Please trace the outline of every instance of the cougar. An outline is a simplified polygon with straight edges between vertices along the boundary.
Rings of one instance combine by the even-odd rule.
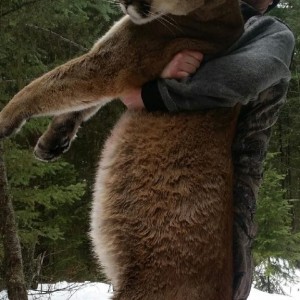
[[[91,237],[96,255],[115,288],[113,300],[200,300],[232,299],[232,176],[231,145],[234,135],[238,109],[231,108],[192,113],[169,114],[128,111],[122,116],[105,145],[96,179],[91,221]],[[95,44],[89,52],[62,65],[35,80],[15,95],[0,114],[0,138],[7,137],[21,127],[27,119],[40,115],[55,115],[51,124],[39,140],[35,149],[36,156],[43,160],[51,160],[68,149],[81,123],[85,121],[109,100],[120,97],[133,88],[142,86],[146,82],[156,78],[175,54],[184,49],[198,50],[208,56],[220,55],[242,34],[243,25],[238,0],[119,0],[120,6],[126,14]],[[173,24],[164,26],[165,21]]]

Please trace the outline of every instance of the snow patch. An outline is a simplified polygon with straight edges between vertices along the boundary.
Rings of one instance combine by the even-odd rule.
[[[32,290],[28,291],[29,300],[110,300],[112,296],[112,290],[110,285],[102,283],[90,283],[92,282],[76,283],[61,282],[54,284],[40,284],[36,290]],[[287,285],[284,289],[287,295],[287,296],[266,293],[253,288],[252,289],[248,300],[300,300],[300,282],[295,285]],[[0,293],[0,300],[8,300],[5,290]],[[300,280],[300,271],[297,271],[296,275]]]

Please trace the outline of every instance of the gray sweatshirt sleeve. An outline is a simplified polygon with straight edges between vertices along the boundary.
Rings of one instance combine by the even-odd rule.
[[[288,27],[276,18],[259,16],[261,17],[252,17],[245,25],[245,32],[235,44],[223,56],[211,60],[203,64],[195,74],[195,75],[183,81],[159,79],[158,84],[158,88],[164,103],[169,111],[194,110],[221,107],[231,107],[238,103],[245,105],[250,101],[255,101],[260,93],[270,87],[282,81],[288,82],[291,76],[289,69],[295,42],[294,36]]]

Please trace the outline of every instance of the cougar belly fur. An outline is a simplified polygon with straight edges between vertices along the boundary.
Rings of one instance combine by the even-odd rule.
[[[202,113],[170,114],[134,112],[127,112],[118,123],[106,143],[99,166],[95,187],[94,198],[91,221],[91,235],[95,252],[115,288],[113,299],[132,300],[142,299],[147,300],[232,300],[232,177],[231,144],[234,133],[236,111],[229,109],[220,109]]]

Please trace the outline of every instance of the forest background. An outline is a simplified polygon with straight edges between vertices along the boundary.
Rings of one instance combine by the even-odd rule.
[[[94,176],[101,148],[113,125],[124,110],[124,106],[117,100],[105,106],[92,120],[86,123],[69,151],[60,160],[50,163],[38,162],[32,154],[35,143],[49,122],[49,118],[41,118],[30,121],[20,133],[0,144],[0,194],[0,290],[7,288],[9,272],[6,241],[8,222],[16,220],[21,246],[26,287],[35,288],[39,282],[76,281],[105,281],[103,274],[99,271],[91,252],[88,236],[89,224],[89,216]],[[284,278],[289,281],[293,280],[293,270],[300,267],[300,74],[300,56],[299,52],[300,34],[300,0],[283,1],[280,7],[272,11],[272,15],[278,16],[290,26],[296,37],[296,46],[292,66],[292,78],[285,106],[274,129],[265,168],[264,183],[260,192],[257,219],[259,228],[254,250],[256,268],[255,277],[255,285],[262,290],[272,292],[282,292],[279,282]],[[0,0],[0,108],[4,106],[15,93],[35,78],[58,65],[87,51],[100,36],[108,30],[112,23],[120,17],[120,11],[112,0]],[[15,211],[8,212],[2,208],[11,200]]]

